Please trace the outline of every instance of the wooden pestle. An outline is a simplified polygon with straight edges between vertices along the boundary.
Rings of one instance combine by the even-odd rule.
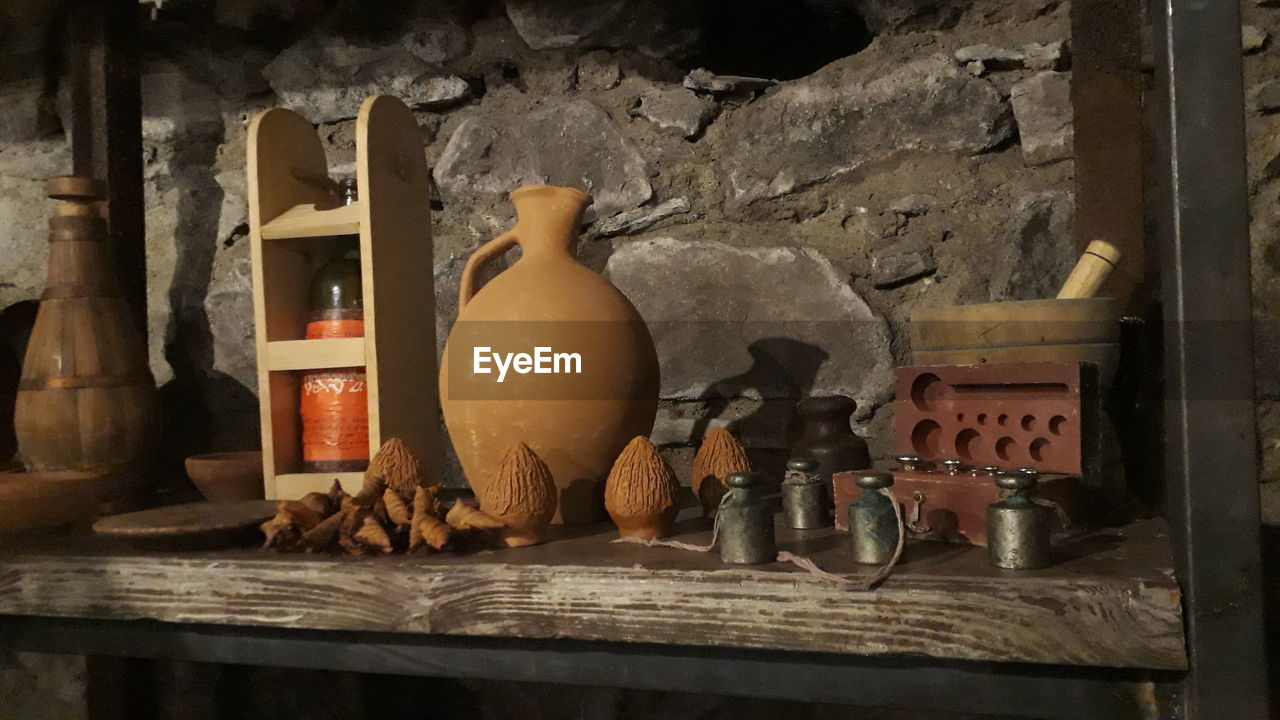
[[[1058,299],[1092,298],[1118,263],[1121,256],[1120,250],[1105,240],[1095,240],[1089,244],[1057,295]]]

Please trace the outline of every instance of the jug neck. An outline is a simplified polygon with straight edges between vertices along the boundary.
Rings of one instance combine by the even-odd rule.
[[[573,254],[579,234],[583,213],[591,201],[591,197],[582,191],[573,188],[536,185],[519,188],[512,192],[510,197],[517,214],[516,236],[526,258],[547,254],[560,255]]]

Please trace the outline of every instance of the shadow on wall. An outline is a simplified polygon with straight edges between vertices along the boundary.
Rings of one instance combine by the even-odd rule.
[[[174,276],[168,292],[170,310],[163,355],[173,370],[173,379],[160,388],[160,399],[165,421],[157,460],[163,477],[183,478],[182,459],[196,453],[257,448],[260,443],[257,396],[233,377],[214,369],[214,339],[205,305],[219,239],[219,222],[223,192],[214,175],[215,155],[224,138],[201,136],[174,143],[172,184],[184,189],[177,202],[174,235],[177,248]]]
[[[830,0],[705,0],[701,5],[701,23],[704,29],[699,53],[682,63],[686,68],[705,67],[719,74],[752,76],[786,80],[803,77],[833,61],[859,52],[871,42],[872,34],[852,3]]]
[[[826,351],[813,344],[786,337],[765,337],[752,342],[747,348],[752,360],[751,366],[742,373],[716,381],[710,385],[700,398],[706,403],[705,415],[695,423],[691,437],[695,446],[700,444],[713,419],[725,416],[736,399],[760,397],[761,401],[748,415],[731,420],[726,427],[747,447],[754,468],[780,477],[785,464],[785,450],[780,457],[776,450],[777,442],[758,442],[757,437],[777,435],[777,428],[788,428],[784,443],[788,446],[797,438],[796,407],[798,402],[811,394],[820,369],[830,357]],[[760,446],[774,446],[774,453]]]
[[[24,300],[13,304],[0,311],[0,467],[13,458],[18,450],[14,427],[14,416],[17,391],[27,344],[33,328],[38,305],[37,300]]]

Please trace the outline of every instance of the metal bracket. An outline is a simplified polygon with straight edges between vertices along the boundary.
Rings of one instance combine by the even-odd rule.
[[[911,497],[913,504],[910,510],[906,525],[909,531],[914,533],[923,534],[929,533],[931,529],[928,525],[920,525],[921,509],[927,498],[924,492],[918,490],[913,492]]]

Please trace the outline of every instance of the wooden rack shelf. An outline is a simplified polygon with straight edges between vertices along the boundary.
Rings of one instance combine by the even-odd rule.
[[[365,366],[365,339],[361,337],[341,338],[283,341],[266,342],[267,355],[266,362],[269,371],[281,371],[355,367]]]
[[[351,204],[329,209],[319,209],[312,203],[296,205],[286,210],[269,222],[263,224],[260,230],[262,239],[280,239],[310,237],[320,237],[355,234],[360,233],[360,217],[363,209],[359,201]]]
[[[1186,668],[1179,586],[1172,576],[1168,530],[1160,521],[1146,521],[1077,541],[1058,565],[1048,570],[1013,573],[990,568],[981,548],[916,542],[896,573],[875,591],[855,591],[784,564],[749,567],[724,567],[717,555],[616,543],[612,526],[557,528],[562,537],[539,547],[455,555],[362,558],[280,554],[257,551],[202,553],[146,553],[111,547],[99,540],[0,546],[0,614],[304,629],[519,638],[560,638],[873,655],[907,655],[966,660],[1177,670]],[[830,530],[800,532],[779,530],[780,548],[811,556],[824,570],[862,576],[873,570],[849,561],[846,535]],[[693,519],[680,522],[681,540],[706,542],[709,522]]]
[[[428,175],[416,118],[402,102],[390,96],[373,96],[362,104],[356,123],[358,201],[340,206],[329,178],[326,154],[312,124],[296,113],[279,107],[259,113],[250,123],[247,160],[260,412],[266,498],[292,498],[328,488],[334,476],[326,473],[302,473],[300,395],[302,371],[363,367],[366,377],[370,457],[388,438],[398,437],[422,457],[435,460],[439,450],[434,322],[434,301]],[[304,340],[310,285],[317,268],[333,255],[340,235],[359,235],[364,337]]]
[[[330,472],[328,473],[282,473],[275,476],[276,493],[279,497],[290,498],[300,497],[319,488],[329,488],[334,480],[338,480],[347,493],[356,494],[363,485],[363,472]]]

